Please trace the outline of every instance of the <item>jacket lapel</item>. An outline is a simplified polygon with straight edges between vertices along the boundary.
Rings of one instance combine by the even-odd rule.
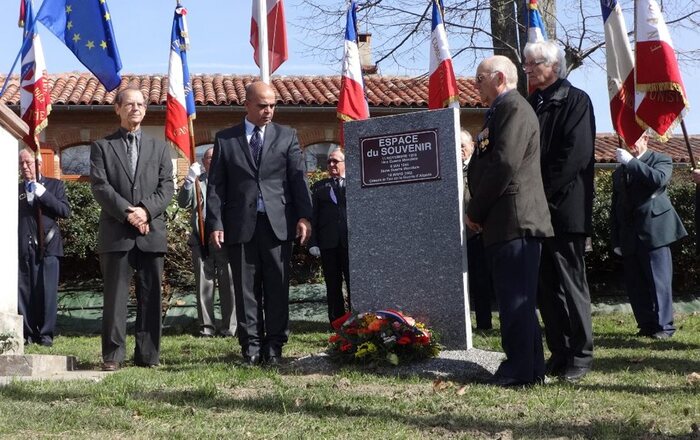
[[[250,147],[247,138],[246,133],[245,122],[241,126],[241,133],[237,137],[238,142],[241,149],[243,149],[243,153],[245,156],[252,170],[256,170],[256,167],[250,151]]]
[[[133,183],[133,177],[131,176],[129,164],[128,159],[126,155],[126,149],[123,141],[118,131],[108,142],[111,148],[116,156],[120,162],[122,166],[123,170],[129,181]]]
[[[263,144],[261,155],[261,159],[260,162],[261,166],[268,152],[271,148],[274,139],[276,135],[275,127],[273,123],[270,123],[266,125]]]

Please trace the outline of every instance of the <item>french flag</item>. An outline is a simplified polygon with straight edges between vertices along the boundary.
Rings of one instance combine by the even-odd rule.
[[[442,13],[443,9],[441,0],[432,0],[432,29],[430,45],[429,102],[429,109],[437,109],[447,107],[459,108],[459,94],[456,79],[454,72]]]
[[[39,133],[48,125],[48,117],[51,110],[51,99],[48,87],[48,77],[40,37],[36,31],[31,0],[23,0],[20,9],[20,23],[24,28],[24,41],[29,40],[23,47],[21,58],[20,99],[20,115],[29,127],[29,134],[23,139],[27,145],[35,151],[39,149]]]
[[[361,120],[369,118],[369,110],[365,95],[358,45],[357,41],[358,37],[357,32],[356,10],[357,10],[356,2],[353,0],[350,5],[347,14],[346,30],[344,44],[344,52],[341,85],[337,109],[337,116],[341,121],[356,120]]]
[[[271,75],[288,57],[285,16],[283,2],[282,0],[253,0],[250,43],[254,49],[254,59],[259,68],[261,64],[258,39],[259,32],[258,1],[266,1],[267,12],[268,55]]]
[[[671,131],[688,110],[689,106],[676,56],[668,29],[658,4],[655,0],[636,0],[636,21],[635,25],[636,41],[636,91],[646,91],[646,99],[636,105],[636,113],[637,121],[645,128],[650,128],[657,133],[661,140],[667,139]]]
[[[166,138],[179,148],[188,159],[194,160],[194,153],[190,133],[190,120],[196,117],[195,104],[187,61],[187,51],[189,47],[188,31],[185,17],[188,11],[179,4],[175,10],[173,25],[171,34],[170,47],[168,93],[166,103],[165,134]]]
[[[634,144],[643,134],[643,128],[636,122],[635,113],[635,102],[644,100],[644,93],[635,93],[634,76],[634,63],[631,48],[627,34],[627,30],[622,10],[617,0],[601,0],[601,10],[604,22],[606,50],[607,81],[610,103],[610,110],[613,128],[629,147]]]
[[[539,9],[537,0],[525,0],[528,1],[527,12],[527,21],[528,25],[527,32],[527,43],[533,43],[547,40],[545,26]]]

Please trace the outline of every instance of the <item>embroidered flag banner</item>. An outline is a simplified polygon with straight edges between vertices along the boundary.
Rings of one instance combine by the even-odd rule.
[[[661,140],[667,139],[670,132],[685,114],[689,106],[678,63],[669,32],[658,4],[655,0],[636,0],[636,21],[635,25],[636,43],[635,54],[636,58],[635,81],[637,91],[645,91],[647,99],[641,102],[636,103],[636,113],[637,121],[645,128],[650,128],[657,133]]]

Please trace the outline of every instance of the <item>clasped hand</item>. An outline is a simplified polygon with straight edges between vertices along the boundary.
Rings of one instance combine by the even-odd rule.
[[[146,235],[149,233],[150,229],[148,222],[148,215],[146,210],[142,207],[133,207],[131,206],[127,208],[128,215],[127,216],[127,221],[133,226],[139,230],[142,235]]]

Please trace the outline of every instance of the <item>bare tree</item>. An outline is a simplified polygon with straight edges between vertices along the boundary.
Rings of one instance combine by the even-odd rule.
[[[449,37],[453,58],[471,58],[472,67],[481,59],[493,53],[505,55],[520,65],[526,30],[525,13],[526,0],[445,0],[445,23]],[[431,2],[411,0],[367,0],[358,2],[358,25],[360,32],[372,33],[374,61],[380,69],[385,66],[415,74],[425,70],[424,54],[414,49],[430,38]],[[570,71],[586,63],[604,66],[604,55],[600,50],[604,45],[604,34],[599,1],[583,0],[539,0],[539,5],[550,39],[556,39],[565,50]],[[346,4],[337,0],[298,0],[296,5],[307,11],[296,24],[306,31],[307,37],[304,42],[309,52],[329,63],[337,63],[342,55],[340,51],[345,25]],[[696,39],[699,32],[700,0],[661,0],[668,27],[684,29]],[[700,51],[696,46],[692,49],[678,53],[682,63],[699,63]],[[624,0],[620,3],[631,12],[632,2]],[[629,31],[633,29],[633,22],[628,22]]]

